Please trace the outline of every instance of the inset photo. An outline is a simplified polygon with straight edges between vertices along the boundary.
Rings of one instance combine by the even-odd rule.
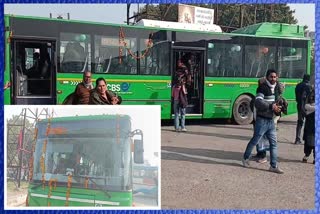
[[[51,209],[55,207],[59,209],[74,209],[79,206],[89,209],[160,209],[160,123],[160,106],[49,106],[5,106],[4,162],[5,176],[4,187],[5,209]]]

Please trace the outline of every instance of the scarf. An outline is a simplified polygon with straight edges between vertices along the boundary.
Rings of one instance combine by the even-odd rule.
[[[93,86],[91,82],[88,84],[87,85],[84,81],[83,83],[86,88],[91,90],[92,88],[93,90]]]
[[[277,84],[275,81],[275,84],[272,85],[267,79],[266,81],[267,84],[271,90],[272,94],[276,93],[275,92],[275,88]]]

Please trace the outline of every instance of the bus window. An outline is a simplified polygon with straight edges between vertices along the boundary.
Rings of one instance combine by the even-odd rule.
[[[135,38],[124,38],[125,45],[119,43],[119,37],[95,36],[95,51],[94,55],[95,61],[95,72],[98,73],[126,74],[137,74],[137,61],[134,57],[137,53],[137,43]]]
[[[32,67],[30,66],[32,65],[27,66],[28,63],[26,59],[27,59],[27,56],[26,49],[22,47],[19,47],[16,56],[16,74],[17,78],[16,78],[18,83],[17,86],[17,95],[20,96],[26,96],[28,91],[28,85],[27,87],[28,81],[28,79],[26,74],[26,70]],[[32,57],[30,61],[34,62]]]
[[[166,31],[160,31],[153,34],[146,35],[145,38],[140,39],[140,56],[145,56],[140,58],[140,74],[155,75],[168,75],[170,66],[169,64],[170,60],[170,53],[169,49],[171,44],[166,40]]]
[[[142,39],[140,43],[141,48],[140,46],[141,53],[143,56],[144,52],[148,51],[145,57],[141,58],[140,61],[140,74],[159,75],[168,75],[169,71],[169,43],[167,42],[159,42],[151,44],[154,45],[149,49],[148,49],[146,44],[148,40]]]
[[[34,58],[34,53],[40,53],[40,49],[38,48],[27,48],[25,49],[26,57],[25,59],[26,65],[25,69],[29,69],[34,66],[35,66],[36,61],[37,62]]]
[[[280,40],[279,47],[279,56],[278,60],[279,76],[283,78],[302,78],[304,73],[306,73],[307,65],[307,42],[303,41],[299,41],[285,40]]]
[[[208,69],[207,76],[232,77],[236,77],[241,76],[242,66],[242,51],[243,49],[240,43],[234,40],[226,42],[215,41],[211,40],[208,44]]]
[[[131,162],[129,145],[125,149],[116,144],[114,140],[105,141],[105,138],[60,138],[58,140],[54,138],[49,138],[45,154],[43,151],[43,139],[37,140],[36,157],[34,168],[34,180],[41,180],[42,175],[45,174],[46,178],[57,178],[61,182],[67,182],[67,175],[71,175],[77,179],[73,183],[74,186],[79,186],[83,185],[85,176],[89,176],[92,178],[90,183],[97,185],[92,187],[97,188],[107,184],[110,188],[126,189],[130,188],[129,180],[130,170],[129,169]],[[41,157],[45,157],[44,162],[41,162]],[[110,152],[106,156],[106,151]],[[123,176],[123,181],[119,178]],[[90,139],[90,143],[87,142]]]
[[[84,34],[64,33],[60,33],[60,64],[61,72],[72,73],[84,72],[86,70],[91,70],[91,54],[90,36]]]
[[[52,82],[51,73],[51,59],[50,55],[51,51],[51,42],[24,42],[20,41],[16,43],[17,48],[16,57],[16,74],[15,78],[16,86],[16,91],[15,95],[19,96],[23,99],[28,96],[51,96],[51,86]]]
[[[245,55],[245,76],[248,77],[260,77],[265,76],[266,71],[269,69],[275,69],[276,46],[276,41],[271,39],[262,39],[258,41],[256,39],[252,38],[247,38],[246,40]]]

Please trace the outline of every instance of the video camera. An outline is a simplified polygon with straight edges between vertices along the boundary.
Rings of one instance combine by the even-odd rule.
[[[285,98],[284,98],[280,96],[276,101],[276,105],[280,107],[281,107],[281,112],[275,112],[275,115],[280,116],[282,111],[284,114],[287,114],[288,103]]]

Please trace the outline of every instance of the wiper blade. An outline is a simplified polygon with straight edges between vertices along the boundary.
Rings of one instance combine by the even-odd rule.
[[[71,176],[73,177],[88,178],[91,182],[97,186],[99,185],[92,179],[105,179],[105,177],[101,177],[89,176],[85,176],[80,175],[76,176]],[[105,194],[106,196],[107,194],[108,198],[111,198],[111,194],[109,192],[106,187],[105,187],[101,189]]]
[[[109,192],[108,191],[104,185],[104,188],[102,189],[104,193],[109,197],[107,198],[111,198],[111,196]],[[88,177],[89,180],[97,186],[98,186],[97,183],[92,179],[95,177]]]

